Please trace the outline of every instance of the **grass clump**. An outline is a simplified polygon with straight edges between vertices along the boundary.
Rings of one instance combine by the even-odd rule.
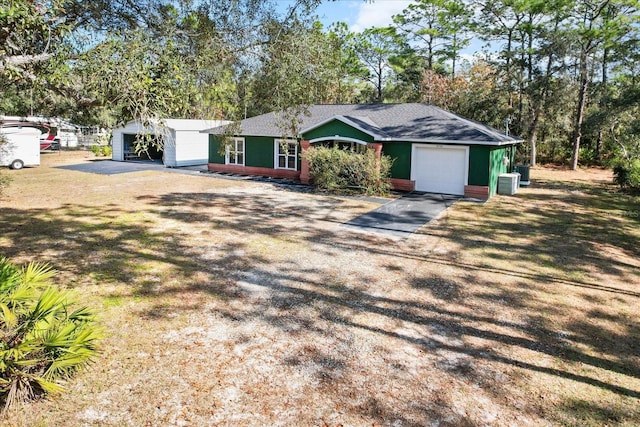
[[[0,402],[4,403],[4,412],[16,403],[34,400],[42,395],[64,392],[62,381],[70,377],[79,369],[90,363],[97,354],[96,344],[101,335],[92,314],[86,306],[70,311],[74,301],[69,294],[50,284],[50,280],[56,273],[45,264],[32,263],[21,269],[4,258],[0,258]]]

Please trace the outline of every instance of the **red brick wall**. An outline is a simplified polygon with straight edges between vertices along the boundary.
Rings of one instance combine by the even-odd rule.
[[[468,185],[465,186],[464,195],[465,197],[481,199],[485,200],[489,198],[489,186],[480,186]]]
[[[310,167],[309,163],[303,155],[301,160],[301,164],[300,179],[301,183],[306,184],[310,184],[311,182],[310,171]],[[303,140],[299,143],[301,144],[302,154],[304,154],[310,147],[310,141]]]
[[[300,172],[296,171],[281,169],[275,169],[258,167],[254,167],[234,165],[228,165],[209,163],[208,166],[208,170],[214,172],[237,173],[237,174],[257,176],[266,176],[276,178],[283,178],[295,180],[299,180],[300,176]]]
[[[392,187],[394,190],[411,192],[415,190],[415,181],[403,179],[392,178],[390,181],[391,181]]]

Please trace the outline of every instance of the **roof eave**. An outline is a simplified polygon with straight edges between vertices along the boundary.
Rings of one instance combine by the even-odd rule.
[[[415,143],[438,144],[467,145],[474,145],[497,146],[513,145],[521,143],[525,141],[521,139],[509,141],[485,141],[463,140],[452,140],[434,139],[412,138],[386,138],[375,141],[382,142],[406,142]]]

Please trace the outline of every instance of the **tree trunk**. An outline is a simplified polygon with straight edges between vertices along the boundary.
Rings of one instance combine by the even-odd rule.
[[[536,111],[535,111],[531,127],[531,130],[529,138],[530,154],[530,166],[532,167],[536,166],[537,162],[537,145],[536,147],[537,139],[538,125],[540,114],[540,108],[536,106]]]
[[[453,36],[453,44],[454,48],[452,60],[452,80],[455,79],[456,69],[457,48],[457,37],[455,33]]]
[[[378,103],[382,103],[383,82],[383,78],[384,68],[382,64],[379,67],[378,71],[377,92],[377,101]]]
[[[532,167],[537,165],[537,140],[540,118],[544,110],[546,109],[552,72],[552,65],[554,60],[553,51],[552,49],[548,55],[544,79],[540,99],[536,102],[534,107],[529,142],[531,151],[530,154],[530,164]],[[533,77],[533,73],[532,58],[531,54],[532,50],[532,36],[529,41],[530,54],[529,59],[529,80],[532,81]],[[559,21],[555,20],[554,33],[557,31]]]
[[[602,65],[602,81],[603,93],[601,96],[601,103],[600,108],[602,109],[606,108],[605,102],[608,102],[607,98],[608,96],[608,73],[607,69],[608,65],[609,50],[606,46],[603,48]],[[604,131],[600,127],[596,144],[596,158],[599,162],[601,159],[601,151],[603,143],[604,135]]]
[[[588,85],[587,60],[587,55],[584,51],[581,53],[580,64],[580,71],[579,76],[580,82],[578,98],[578,103],[576,113],[576,117],[574,130],[573,149],[571,164],[571,170],[577,170],[578,166],[580,145],[581,145],[582,134],[582,130],[584,119],[584,113],[586,104]]]
[[[601,159],[601,153],[603,142],[604,133],[602,129],[600,129],[598,133],[598,136],[596,144],[596,157],[599,162]]]
[[[506,67],[507,82],[508,98],[508,102],[509,110],[512,110],[513,104],[512,82],[511,79],[511,56],[512,36],[513,30],[509,28],[508,35],[506,57]]]

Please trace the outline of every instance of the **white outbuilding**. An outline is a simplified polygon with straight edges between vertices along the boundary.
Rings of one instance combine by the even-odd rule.
[[[123,127],[112,130],[112,159],[118,161],[126,161],[146,159],[162,161],[166,167],[176,167],[202,165],[208,164],[209,154],[209,135],[200,131],[230,123],[229,121],[217,120],[166,119],[157,125],[145,127],[139,120],[129,122]],[[137,139],[145,135],[149,135],[158,139],[161,150],[150,149],[148,154],[135,153],[135,144]]]

